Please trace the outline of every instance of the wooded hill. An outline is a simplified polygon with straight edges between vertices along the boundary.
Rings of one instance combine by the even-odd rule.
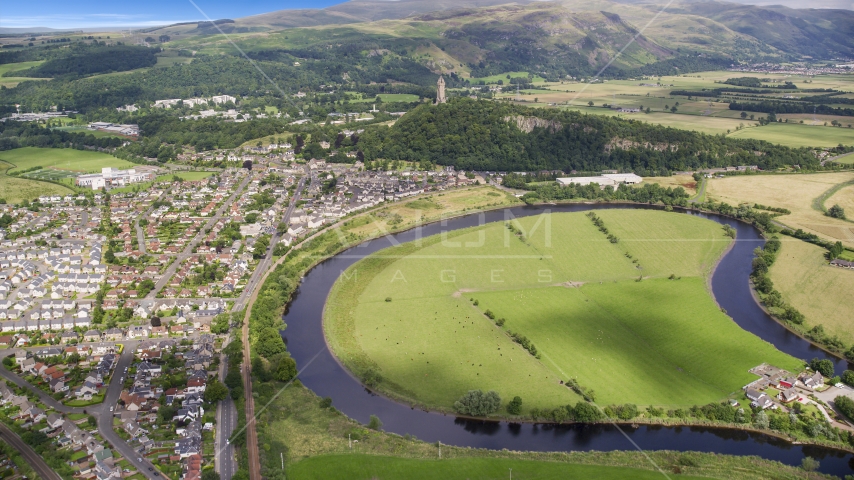
[[[477,101],[465,98],[454,98],[447,104],[435,106],[423,105],[408,113],[391,127],[380,127],[367,130],[361,138],[359,146],[367,161],[385,158],[450,165],[463,169],[517,171],[557,170],[598,171],[604,169],[617,169],[636,172],[642,175],[700,168],[740,165],[758,165],[765,170],[799,163],[803,168],[818,167],[818,161],[808,149],[793,149],[755,140],[726,138],[649,124],[644,122],[552,109],[533,109],[504,103]]]

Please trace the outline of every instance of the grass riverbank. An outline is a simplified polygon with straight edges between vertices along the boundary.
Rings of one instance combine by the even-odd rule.
[[[324,326],[330,347],[347,367],[361,378],[373,371],[382,375],[378,390],[401,400],[442,411],[453,411],[453,402],[470,389],[495,390],[508,400],[519,394],[524,400],[524,412],[574,403],[580,398],[559,382],[572,377],[596,392],[601,403],[635,403],[643,405],[688,406],[721,400],[750,381],[745,371],[765,361],[796,371],[801,363],[737,327],[715,305],[705,287],[705,276],[730,242],[717,223],[686,215],[656,211],[602,210],[596,212],[620,242],[612,244],[583,213],[545,215],[520,219],[515,234],[501,223],[425,239],[421,247],[412,244],[386,249],[353,266],[336,284],[328,300]],[[507,335],[510,330],[529,337],[543,357],[537,360]],[[481,313],[487,309],[507,321],[504,331]],[[474,308],[469,298],[479,300],[480,308]]]

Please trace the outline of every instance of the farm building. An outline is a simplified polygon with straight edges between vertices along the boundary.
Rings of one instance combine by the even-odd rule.
[[[575,185],[582,185],[597,184],[601,186],[610,186],[615,187],[621,184],[637,184],[643,181],[642,177],[632,173],[607,173],[598,176],[584,177],[565,177],[557,179],[558,184],[562,186]]]

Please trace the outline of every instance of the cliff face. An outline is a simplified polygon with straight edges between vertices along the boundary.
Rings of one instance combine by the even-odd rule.
[[[547,120],[536,117],[527,117],[518,115],[516,116],[509,116],[504,118],[505,121],[513,123],[522,131],[526,133],[531,133],[534,128],[545,128],[551,133],[555,133],[561,130],[563,127],[562,123],[552,120]]]

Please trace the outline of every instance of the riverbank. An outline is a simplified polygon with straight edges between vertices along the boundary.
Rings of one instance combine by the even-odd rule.
[[[345,372],[341,372],[347,379],[338,378],[332,385],[327,382],[317,383],[316,379],[322,378],[336,370],[343,370],[331,356],[316,349],[325,348],[304,340],[316,337],[323,338],[319,313],[312,313],[316,305],[322,305],[332,282],[326,283],[322,271],[343,271],[352,261],[352,256],[329,258],[336,253],[356,243],[349,243],[346,247],[340,243],[338,235],[324,232],[325,239],[312,245],[310,250],[318,255],[306,253],[312,264],[321,266],[302,277],[307,271],[300,270],[298,278],[303,278],[299,293],[290,304],[285,319],[290,325],[284,336],[299,340],[289,341],[289,349],[301,368],[311,363],[299,376],[321,395],[329,395],[336,399],[347,399],[347,414],[367,424],[369,413],[377,413],[387,420],[389,428],[398,432],[414,431],[425,438],[435,438],[440,431],[440,438],[460,444],[484,444],[471,434],[457,435],[470,427],[477,433],[481,428],[467,422],[457,423],[450,418],[412,411],[412,415],[400,415],[410,409],[378,397],[366,396],[364,389]],[[661,442],[658,434],[650,449],[667,448],[711,450],[727,453],[755,454],[770,458],[786,459],[787,463],[793,458],[798,462],[801,454],[794,454],[787,446],[785,455],[776,447],[770,447],[767,442],[730,445],[731,441],[706,440],[699,444],[679,440],[675,443]],[[516,434],[526,450],[550,450],[570,448],[529,436],[529,427],[523,427],[521,437]],[[612,449],[621,442],[619,434],[601,432],[584,442],[585,448]],[[488,443],[497,449],[514,444],[506,435],[497,433],[506,429],[495,424],[495,439]],[[408,231],[397,235],[398,240],[404,242],[419,239],[422,232],[415,233],[410,226]],[[376,241],[363,244],[364,250],[353,250],[353,254],[367,254],[382,248]],[[844,462],[833,460],[835,471],[849,471]],[[429,418],[430,429],[422,428],[420,417]],[[271,457],[270,467],[279,468],[278,458]],[[672,437],[677,432],[667,427],[668,433],[664,438]],[[532,213],[523,207],[516,212],[521,215]],[[483,212],[488,218],[498,212]],[[645,436],[645,426],[636,434]],[[689,435],[686,430],[673,438]],[[265,422],[259,422],[259,428],[266,428]],[[613,208],[618,206],[601,205],[602,208]],[[317,323],[312,323],[313,316],[317,316]],[[458,214],[465,217],[471,211]],[[687,438],[693,438],[697,433],[691,433]],[[642,208],[656,208],[643,204]],[[459,217],[450,224],[460,221]],[[317,376],[321,370],[325,373]],[[330,259],[322,263],[322,259]]]
[[[633,451],[627,443],[627,451],[602,451],[543,452],[459,447],[435,442],[425,442],[409,435],[399,435],[368,429],[332,408],[322,408],[319,397],[300,385],[292,385],[279,396],[265,415],[264,428],[274,438],[268,441],[272,448],[284,450],[286,478],[418,478],[422,471],[428,472],[427,478],[436,478],[437,468],[457,467],[441,478],[456,478],[454,471],[465,472],[477,465],[477,474],[470,473],[458,478],[475,478],[497,466],[507,472],[510,467],[522,478],[537,472],[554,472],[556,478],[623,478],[643,478],[647,475],[661,476],[658,467],[669,475],[674,474],[707,478],[753,480],[772,478],[783,479],[801,479],[809,475],[801,468],[757,457],[674,451]],[[542,435],[560,435],[557,427],[541,425]],[[812,473],[812,478],[833,478],[827,475]],[[642,449],[649,447],[642,441]]]

